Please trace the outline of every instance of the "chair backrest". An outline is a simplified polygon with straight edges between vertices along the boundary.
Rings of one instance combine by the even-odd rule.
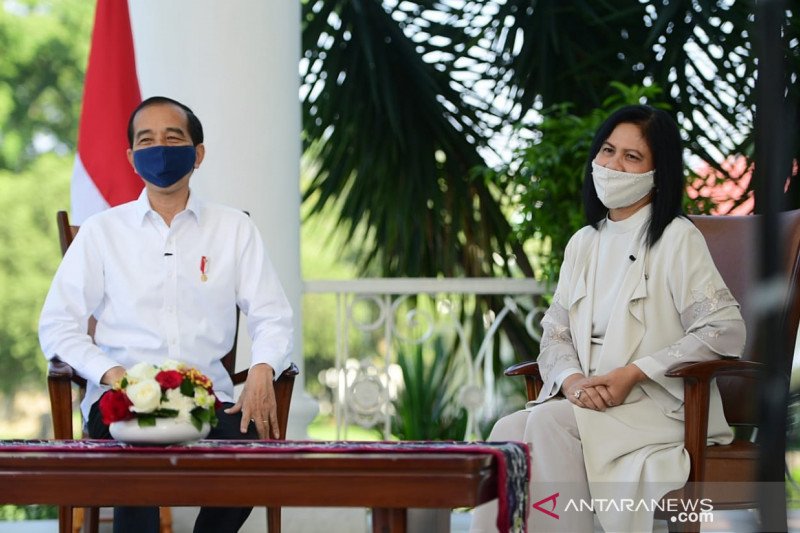
[[[763,297],[763,291],[759,291],[760,243],[760,216],[690,216],[692,220],[704,236],[717,268],[736,299],[740,303],[744,320],[747,326],[747,343],[743,358],[757,361],[764,357],[756,349],[759,345],[756,333],[758,298]],[[784,345],[779,342],[772,343],[776,350],[781,351],[783,368],[788,376],[791,370],[794,348],[800,315],[800,295],[797,290],[800,283],[800,209],[780,214],[780,249],[784,256],[781,263],[781,273],[786,285],[781,316]],[[752,381],[745,378],[727,378],[718,380],[727,419],[731,424],[756,424],[756,389]]]
[[[299,370],[293,362],[274,383],[278,420],[282,438],[285,437],[293,385],[295,376],[299,374]],[[222,363],[235,385],[243,383],[247,376],[247,369],[236,373],[236,358],[240,311],[237,305],[236,314],[236,331],[231,349],[222,359]],[[62,254],[65,254],[79,230],[79,226],[71,225],[66,211],[58,211],[57,215],[58,231]],[[70,369],[66,371],[71,376],[71,380],[83,390],[86,384],[84,379]],[[89,322],[89,334],[93,337],[96,320],[92,316]],[[55,368],[60,369],[64,363],[58,363]],[[56,370],[57,373],[63,370]]]

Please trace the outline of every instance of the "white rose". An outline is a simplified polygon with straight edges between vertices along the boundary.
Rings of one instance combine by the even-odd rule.
[[[201,387],[195,387],[194,397],[194,401],[196,405],[204,409],[213,408],[215,404],[216,400],[215,396],[209,393],[205,388]]]
[[[141,381],[154,379],[159,370],[154,365],[144,362],[140,362],[135,365],[126,371],[126,376],[129,384],[136,383]]]
[[[160,367],[161,370],[180,370],[186,367],[183,362],[171,359],[166,359]]]
[[[144,379],[128,386],[125,390],[129,399],[133,404],[131,411],[142,413],[150,413],[159,407],[161,396],[161,387],[159,383],[153,379]]]
[[[189,421],[190,419],[192,409],[194,409],[195,405],[193,398],[183,395],[178,387],[178,389],[170,389],[166,391],[166,400],[162,403],[161,408],[170,409],[178,411],[177,421]]]

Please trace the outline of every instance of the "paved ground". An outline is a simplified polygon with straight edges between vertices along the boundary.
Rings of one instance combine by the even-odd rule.
[[[323,530],[327,533],[366,533],[370,530],[367,512],[356,509],[344,509],[330,510],[326,514],[318,509],[287,509],[284,515],[284,530],[288,533],[316,533]],[[753,521],[753,514],[749,511],[727,511],[714,514],[714,522],[703,526],[702,532],[729,533],[758,533],[758,527]],[[0,533],[56,533],[58,529],[56,521],[34,521],[30,522],[0,522]],[[191,509],[179,509],[174,513],[175,533],[190,532],[195,511]],[[263,533],[266,529],[264,509],[255,509],[241,533]],[[451,533],[465,533],[469,530],[470,513],[451,513]],[[789,531],[800,533],[800,511],[792,511],[789,518]],[[111,528],[104,525],[100,533],[110,532]],[[666,531],[665,527],[660,529],[654,531]],[[423,533],[435,533],[429,531]]]

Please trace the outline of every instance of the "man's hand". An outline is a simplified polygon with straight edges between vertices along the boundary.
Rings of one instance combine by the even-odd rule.
[[[224,411],[229,414],[242,413],[240,431],[245,434],[251,419],[255,424],[260,439],[269,439],[271,434],[275,439],[281,438],[277,417],[276,402],[273,384],[274,371],[271,366],[263,363],[255,365],[249,369],[248,375],[242,392],[237,403],[232,407]]]
[[[113,386],[117,382],[121,380],[125,374],[126,371],[124,367],[120,366],[114,366],[105,372],[101,379],[101,383],[109,386]]]
[[[597,390],[603,397],[607,406],[621,405],[629,395],[633,387],[638,383],[647,379],[647,375],[643,372],[634,364],[630,364],[613,370],[606,374],[594,376],[588,379],[584,386]]]

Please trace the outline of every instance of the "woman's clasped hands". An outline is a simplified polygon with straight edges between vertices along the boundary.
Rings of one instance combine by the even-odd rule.
[[[574,404],[580,407],[604,412],[607,408],[622,405],[635,385],[639,382],[648,378],[635,364],[629,364],[604,374],[587,377],[579,373],[572,374],[563,381],[561,389],[565,397]]]

